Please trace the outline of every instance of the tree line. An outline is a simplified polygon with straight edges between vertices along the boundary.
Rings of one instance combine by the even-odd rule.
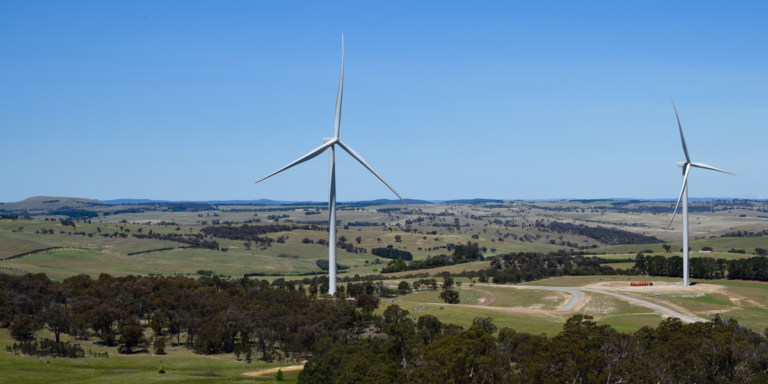
[[[409,261],[413,260],[413,256],[410,252],[401,250],[394,248],[391,244],[386,247],[382,248],[374,248],[371,250],[371,254],[381,257],[395,260],[397,259],[401,259],[405,261]]]
[[[492,283],[502,284],[528,282],[552,277],[567,276],[602,275],[636,275],[640,273],[635,269],[623,270],[600,265],[600,259],[588,257],[582,255],[574,256],[567,252],[563,251],[556,253],[546,253],[528,252],[512,253],[490,257],[491,263],[491,269],[485,273],[492,278]]]
[[[768,257],[762,256],[729,260],[721,258],[717,259],[706,257],[693,257],[689,258],[690,277],[705,279],[718,279],[722,278],[750,280],[768,281]],[[649,256],[639,253],[635,259],[635,268],[642,274],[646,274],[654,276],[683,277],[683,258],[679,256],[666,257],[662,255]]]

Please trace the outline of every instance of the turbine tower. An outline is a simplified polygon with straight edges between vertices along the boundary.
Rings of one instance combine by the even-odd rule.
[[[390,189],[404,204],[408,205],[393,188],[374,170],[370,164],[351,148],[343,143],[339,138],[340,130],[344,73],[344,42],[342,33],[342,50],[341,73],[339,87],[336,102],[334,126],[335,124],[335,133],[333,138],[323,138],[323,144],[309,153],[266,177],[256,182],[257,183],[295,166],[311,159],[321,154],[327,149],[329,150],[329,269],[329,294],[333,295],[336,291],[337,279],[336,254],[336,183],[335,160],[335,147],[337,145],[358,161]]]
[[[683,205],[682,210],[683,234],[683,286],[689,286],[689,244],[688,213],[688,195],[687,180],[691,167],[706,169],[726,173],[735,176],[733,173],[720,169],[701,163],[693,163],[690,158],[688,152],[677,110],[671,95],[668,90],[677,119],[682,145],[686,160],[685,162],[677,162],[677,166],[683,168],[683,176],[682,189],[669,224],[666,229],[668,230],[674,218],[682,198]]]

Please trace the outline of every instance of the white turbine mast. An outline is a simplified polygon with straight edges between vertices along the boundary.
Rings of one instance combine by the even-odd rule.
[[[670,92],[668,91],[669,95],[673,105],[677,119],[682,145],[686,160],[685,162],[677,162],[677,166],[683,168],[683,176],[682,189],[669,224],[666,229],[667,231],[671,225],[676,213],[682,199],[683,205],[682,210],[683,232],[683,286],[689,286],[689,255],[688,200],[688,192],[687,183],[688,177],[691,167],[706,169],[729,174],[735,176],[733,173],[701,163],[692,163],[688,153],[678,113]]]
[[[335,146],[337,145],[358,161],[390,189],[404,204],[408,205],[400,196],[383,178],[379,173],[374,170],[372,166],[350,147],[345,144],[339,139],[342,104],[343,85],[344,77],[344,40],[342,35],[342,50],[341,73],[339,86],[336,103],[334,124],[335,126],[335,133],[333,138],[323,138],[323,145],[284,167],[262,179],[256,182],[257,183],[295,166],[311,159],[321,154],[327,149],[329,149],[329,258],[329,289],[328,294],[333,295],[336,291],[337,280],[336,253],[336,183],[335,160]]]

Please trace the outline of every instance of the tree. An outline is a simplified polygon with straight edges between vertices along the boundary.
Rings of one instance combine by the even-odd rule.
[[[664,244],[663,246],[662,244],[663,249],[668,253],[670,251],[671,247],[672,246],[668,244]]]
[[[397,242],[401,242],[402,241],[402,237],[400,235],[396,235],[395,237],[395,241]]]
[[[382,315],[383,330],[388,335],[398,351],[398,359],[402,356],[400,364],[404,369],[408,367],[408,349],[406,346],[409,340],[416,332],[414,323],[408,318],[409,312],[393,304],[386,309]]]
[[[17,340],[28,340],[34,337],[34,333],[43,327],[30,316],[26,314],[21,314],[23,315],[17,316],[11,324],[10,328],[12,337]]]
[[[454,284],[454,282],[453,278],[449,276],[445,276],[444,279],[442,287],[443,290],[448,290],[452,288]]]
[[[406,281],[401,281],[398,286],[398,290],[401,295],[403,295],[407,293],[411,290],[408,282]]]
[[[69,332],[72,319],[72,312],[67,308],[60,305],[53,305],[45,310],[42,315],[42,320],[47,326],[46,328],[55,335],[55,339],[57,343],[60,342],[60,334]]]
[[[127,325],[120,328],[120,338],[117,340],[121,347],[120,350],[123,353],[131,353],[133,348],[140,346],[144,346],[146,342],[144,335],[142,326],[132,325]]]
[[[167,315],[165,311],[158,310],[153,313],[152,318],[149,325],[153,330],[156,335],[161,335],[163,328],[167,327],[169,320]]]
[[[246,250],[250,250],[252,243],[252,242],[250,239],[248,240],[244,243],[244,248],[245,246]]]
[[[459,292],[449,289],[447,289],[440,293],[439,297],[443,300],[448,304],[458,304],[460,301],[459,296]]]
[[[380,300],[377,298],[364,292],[357,295],[355,301],[356,307],[362,309],[363,313],[367,315],[371,313],[378,308]]]
[[[355,239],[358,244],[360,244],[362,240],[362,237],[358,237],[360,236],[356,237],[356,239]]]
[[[284,374],[281,369],[278,368],[278,369],[275,375],[275,379],[279,381],[285,380],[284,379]]]
[[[638,270],[641,274],[643,274],[647,273],[648,269],[646,262],[646,257],[643,253],[639,253],[636,255],[634,268]]]
[[[246,346],[245,351],[245,361],[247,362],[251,362],[252,352],[250,346]]]
[[[430,315],[425,315],[420,317],[419,317],[417,325],[420,334],[424,340],[426,345],[427,344],[432,341],[442,333],[444,326],[437,317]]]

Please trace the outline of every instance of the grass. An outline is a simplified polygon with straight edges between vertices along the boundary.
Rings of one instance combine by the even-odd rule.
[[[113,348],[107,348],[92,344],[88,341],[78,341],[87,354],[89,350],[102,353],[109,351],[109,358],[97,357],[76,359],[62,358],[55,359],[50,357],[40,358],[17,355],[5,351],[5,346],[14,344],[7,329],[0,329],[0,371],[2,375],[0,382],[11,382],[104,383],[131,383],[158,380],[177,382],[242,382],[277,383],[273,376],[255,379],[241,373],[276,367],[293,365],[297,363],[283,362],[266,363],[259,361],[248,363],[236,360],[234,354],[198,355],[183,347],[173,347],[164,355],[155,355],[148,353],[137,353],[130,355],[118,355]],[[222,375],[213,377],[190,376],[189,373],[209,371]],[[292,371],[283,382],[294,383],[296,373]],[[109,373],[118,370],[138,370],[138,373]],[[161,366],[167,371],[164,375],[157,372]],[[43,331],[39,334],[46,336]]]
[[[643,327],[657,327],[662,320],[661,316],[654,314],[637,314],[639,315],[619,316],[608,316],[597,321],[598,324],[603,325],[609,325],[618,331],[626,333],[635,332]]]
[[[554,291],[529,289],[516,289],[511,287],[497,286],[499,287],[489,286],[476,286],[473,288],[487,292],[495,296],[495,300],[489,305],[493,307],[518,307],[535,308],[549,310],[557,309],[564,303],[570,295]]]
[[[725,258],[731,259],[736,258],[751,257],[755,248],[768,248],[768,236],[761,236],[757,237],[734,237],[695,239],[690,239],[689,246],[691,250],[690,256]],[[665,243],[670,245],[673,252],[667,253],[662,247],[663,243],[640,245],[622,245],[601,247],[594,250],[598,252],[603,252],[635,255],[637,253],[649,249],[655,251],[652,255],[661,254],[667,257],[674,254],[681,255],[679,251],[682,247],[682,241]],[[739,254],[730,254],[726,252],[732,248],[737,249],[743,249],[747,251],[747,255]],[[713,253],[696,253],[704,247],[713,247]],[[607,255],[600,257],[609,257]]]

